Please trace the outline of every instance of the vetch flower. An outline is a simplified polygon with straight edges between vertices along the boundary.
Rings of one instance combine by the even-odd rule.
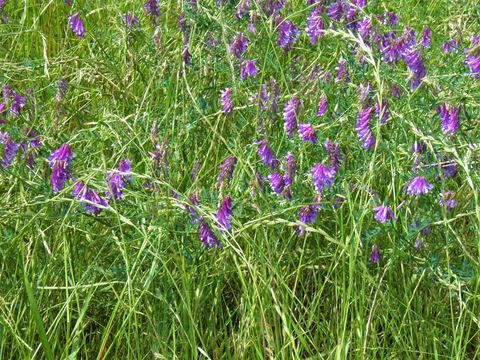
[[[427,194],[433,187],[433,185],[427,182],[427,181],[424,177],[420,176],[414,178],[407,183],[407,185],[406,190],[408,194],[415,195],[417,196],[423,194]]]
[[[241,80],[243,80],[247,78],[248,77],[254,77],[258,74],[258,69],[256,65],[256,60],[246,60],[242,65],[240,76]]]
[[[284,178],[281,173],[277,172],[274,173],[268,176],[269,181],[273,191],[278,195],[280,195],[283,191],[285,187],[285,183]]]
[[[373,245],[372,248],[370,259],[370,262],[375,264],[379,262],[380,260],[381,255],[379,247],[377,245]]]
[[[408,49],[404,54],[403,58],[410,72],[411,84],[412,89],[416,89],[420,84],[422,80],[426,75],[426,69],[424,65],[423,61],[418,51],[412,49]]]
[[[215,235],[203,217],[202,216],[199,220],[200,238],[202,245],[206,248],[210,248],[221,247],[221,243]]]
[[[85,204],[85,212],[88,214],[98,215],[102,210],[108,206],[108,202],[105,199],[101,198],[99,194],[94,190],[87,187],[83,182],[80,181],[76,183],[72,192],[73,195],[76,199]]]
[[[137,16],[135,16],[135,14],[131,12],[129,12],[122,16],[122,18],[124,21],[127,28],[131,28],[133,26],[137,25],[139,22],[139,20]]]
[[[299,113],[300,102],[297,96],[293,95],[291,99],[287,103],[284,108],[283,116],[284,118],[284,126],[287,136],[292,137],[296,129],[297,125],[297,117]]]
[[[347,4],[342,0],[338,0],[333,2],[329,5],[327,13],[330,18],[337,21],[341,20],[347,10]]]
[[[337,74],[335,78],[336,83],[337,82],[341,81],[350,82],[350,78],[348,76],[348,70],[346,66],[345,67],[346,61],[346,60],[342,58],[339,61],[338,65],[335,69],[337,70]]]
[[[318,107],[317,116],[321,117],[322,116],[326,113],[328,105],[326,96],[324,95],[323,94],[319,101]]]
[[[307,25],[305,30],[309,38],[312,45],[315,45],[320,37],[322,37],[324,33],[324,26],[322,17],[321,12],[319,8],[315,8],[308,16],[307,21]]]
[[[439,203],[440,205],[445,207],[448,211],[452,211],[456,206],[457,205],[457,201],[455,198],[455,192],[451,191],[449,191],[441,194],[440,195]]]
[[[279,28],[278,37],[278,43],[280,47],[287,51],[291,49],[293,45],[297,42],[300,32],[298,27],[290,21],[283,21]]]
[[[423,28],[422,36],[420,41],[420,45],[424,48],[430,48],[431,46],[431,37],[432,33],[430,28],[427,26]]]
[[[74,155],[69,144],[62,144],[58,149],[51,153],[49,159],[49,163],[51,170],[52,168],[51,182],[53,190],[56,193],[62,190],[65,182],[70,178],[70,162]]]
[[[328,188],[332,186],[335,178],[335,170],[321,163],[320,163],[313,166],[311,170],[311,174],[313,183],[318,194],[321,195],[323,191],[323,189]]]
[[[0,163],[4,169],[8,168],[11,165],[20,146],[20,145],[14,142],[9,134],[5,132],[4,133],[0,132],[0,144],[3,144],[3,151],[2,156],[0,160]]]
[[[241,0],[238,5],[237,8],[236,15],[238,19],[240,19],[242,18],[244,14],[248,13],[248,12],[250,8],[250,0]]]
[[[382,99],[382,103],[377,102],[375,105],[375,109],[376,113],[381,125],[384,125],[388,119],[390,114],[388,111],[388,103],[387,99]]]
[[[290,152],[288,152],[285,158],[285,164],[284,168],[286,175],[287,176],[291,179],[293,179],[295,175],[296,171],[296,163],[294,155]]]
[[[327,152],[330,166],[332,170],[336,173],[338,170],[339,164],[342,159],[343,161],[343,159],[340,153],[340,148],[338,143],[336,142],[332,143],[330,139],[328,137],[325,142],[325,148]]]
[[[373,211],[375,214],[375,219],[380,222],[384,224],[388,222],[389,220],[396,221],[397,221],[397,219],[394,215],[392,209],[384,205],[381,205],[373,209]]]
[[[127,159],[123,159],[120,163],[118,170],[108,172],[107,176],[107,180],[110,190],[107,194],[107,198],[112,198],[116,200],[121,199],[123,195],[123,190],[125,183],[131,179],[131,162]]]
[[[237,162],[237,158],[233,156],[229,156],[219,167],[220,168],[220,172],[218,176],[218,182],[219,184],[223,184],[227,179],[227,181],[232,178],[234,169]]]
[[[368,107],[359,113],[357,120],[356,129],[359,139],[362,143],[362,146],[367,150],[374,146],[376,141],[370,128],[370,121],[373,115],[373,111],[374,111],[373,107]]]
[[[258,154],[262,160],[264,164],[264,165],[269,166],[272,170],[278,167],[279,163],[268,144],[266,139],[264,139],[254,143],[258,145]]]
[[[315,145],[316,142],[316,133],[314,128],[313,125],[309,124],[298,124],[298,129],[300,136],[303,141],[308,142],[308,141]]]
[[[449,106],[444,103],[442,103],[437,109],[441,119],[441,125],[442,131],[446,134],[455,134],[458,128],[459,124],[458,114],[461,106]]]
[[[238,58],[238,59],[242,59],[242,54],[246,51],[248,44],[248,39],[244,37],[243,33],[238,33],[233,37],[232,41],[229,46],[229,50],[230,54]]]
[[[232,200],[230,196],[226,196],[222,201],[218,210],[217,215],[217,220],[220,225],[220,230],[222,233],[227,230],[231,229],[231,219],[233,215],[232,208]]]
[[[164,176],[168,176],[168,170],[170,166],[169,162],[169,158],[171,155],[168,149],[166,138],[161,144],[157,144],[154,151],[149,151],[148,154],[152,159],[155,170],[160,171]]]
[[[233,111],[233,105],[231,97],[231,90],[230,88],[226,88],[220,92],[220,104],[222,107],[223,112],[228,115],[232,113]]]
[[[69,16],[70,24],[70,26],[74,33],[78,38],[84,38],[85,36],[85,30],[83,22],[80,16],[80,12],[79,14],[78,12],[74,14]]]
[[[363,41],[367,41],[372,33],[372,29],[371,20],[369,17],[366,17],[358,23],[358,31]]]
[[[149,0],[144,4],[144,9],[147,15],[150,15],[151,19],[153,25],[156,25],[157,20],[160,15],[160,6],[158,0]]]

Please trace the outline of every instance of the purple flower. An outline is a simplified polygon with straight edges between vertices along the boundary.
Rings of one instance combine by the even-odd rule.
[[[98,215],[102,209],[107,207],[108,203],[105,199],[101,198],[99,194],[94,190],[87,187],[84,183],[80,181],[75,184],[72,194],[76,199],[85,204],[85,210],[87,214]]]
[[[398,24],[399,18],[400,17],[396,14],[392,12],[386,11],[381,17],[381,21],[386,25],[388,25],[392,27]]]
[[[298,27],[290,21],[283,21],[279,28],[278,39],[278,43],[280,47],[287,51],[291,49],[293,45],[297,42],[300,32]]]
[[[135,14],[131,12],[129,12],[123,16],[122,17],[128,29],[129,28],[139,23],[139,20]]]
[[[370,128],[370,121],[373,115],[373,111],[374,111],[373,107],[366,107],[363,111],[359,113],[357,120],[356,129],[358,136],[359,140],[362,142],[362,146],[367,150],[374,146],[376,141]]]
[[[365,17],[364,19],[359,22],[358,27],[358,31],[361,37],[366,42],[372,33],[372,29],[371,20],[369,17]]]
[[[446,134],[455,134],[458,128],[459,124],[458,113],[460,109],[460,106],[449,106],[443,103],[437,109],[441,119],[441,125],[442,131]]]
[[[252,12],[250,15],[250,21],[248,27],[248,31],[252,33],[256,33],[256,28],[255,21],[256,17],[254,13]]]
[[[63,144],[49,156],[49,164],[52,171],[51,182],[53,190],[56,193],[62,190],[64,184],[70,177],[70,162],[74,155],[71,151],[71,148],[69,144]]]
[[[231,96],[231,90],[230,88],[226,88],[223,90],[221,90],[220,95],[220,104],[222,107],[223,112],[228,115],[232,113],[233,111],[233,106]]]
[[[326,113],[328,106],[327,99],[325,95],[322,95],[322,97],[320,99],[318,106],[317,116],[321,117],[322,116]]]
[[[244,37],[243,33],[238,33],[233,37],[232,41],[229,46],[229,50],[230,54],[238,58],[238,59],[242,59],[242,54],[246,51],[248,44],[248,39]]]
[[[448,211],[452,211],[456,206],[457,202],[455,198],[455,192],[449,191],[441,194],[440,195],[439,203],[440,205],[445,207]]]
[[[454,38],[451,39],[451,40],[444,43],[442,48],[445,54],[446,53],[453,52],[457,52],[458,45],[458,41]]]
[[[218,176],[218,182],[219,184],[223,184],[227,179],[227,181],[232,178],[234,169],[237,162],[237,158],[233,156],[229,156],[219,167],[220,168],[220,172]]]
[[[238,5],[237,8],[236,15],[238,19],[241,19],[245,13],[246,14],[249,11],[250,7],[250,0],[241,0]]]
[[[311,174],[313,183],[318,194],[321,195],[324,188],[328,188],[332,186],[334,181],[335,175],[335,170],[321,163],[320,163],[313,166],[311,170]]]
[[[304,223],[306,224],[310,224],[315,222],[316,220],[318,211],[321,207],[321,206],[317,204],[312,204],[314,205],[306,205],[300,208],[299,213],[299,220]]]
[[[470,70],[470,74],[476,78],[476,79],[480,79],[480,53],[478,56],[470,55],[466,57],[465,62],[469,68]]]
[[[301,139],[306,142],[310,141],[311,143],[315,144],[316,142],[316,133],[314,128],[313,125],[309,124],[298,124],[298,129]]]
[[[231,217],[233,216],[232,207],[232,200],[230,196],[226,196],[222,201],[217,213],[217,220],[220,225],[220,230],[222,233],[227,230],[231,229]]]
[[[430,28],[427,26],[428,27],[424,27],[422,34],[421,40],[420,41],[420,45],[424,48],[430,48],[431,46],[431,37],[432,33]]]
[[[337,1],[330,3],[327,13],[328,15],[331,19],[339,21],[345,13],[347,9],[347,4],[342,0],[337,0]]]
[[[150,15],[152,23],[156,25],[157,18],[160,17],[160,6],[158,0],[149,0],[144,4],[144,9],[147,15]]]
[[[373,245],[372,248],[370,259],[370,262],[374,264],[378,263],[380,260],[381,255],[379,247],[377,245]]]
[[[388,102],[386,99],[382,99],[382,103],[381,104],[378,102],[376,103],[375,108],[376,113],[381,125],[384,125],[388,119],[390,114],[389,113],[387,109],[388,109]]]
[[[335,81],[338,82],[344,80],[342,81],[349,82],[350,80],[350,78],[348,76],[348,70],[345,65],[346,64],[346,60],[342,58],[339,61],[338,65],[335,69],[337,70],[337,74],[335,78]]]
[[[56,100],[57,102],[61,102],[63,99],[65,95],[68,90],[68,82],[63,78],[62,77],[59,81],[56,96]]]
[[[84,38],[85,36],[85,30],[83,22],[80,16],[80,12],[79,14],[78,12],[74,14],[69,16],[70,24],[70,26],[74,33],[78,38]]]
[[[278,195],[282,193],[284,189],[286,184],[285,183],[284,178],[281,173],[277,172],[274,173],[268,176],[269,181],[273,191]]]
[[[264,165],[269,166],[272,170],[276,168],[279,164],[279,163],[268,144],[266,139],[264,139],[255,143],[258,145],[258,154],[261,158],[264,164]]]
[[[397,221],[397,218],[395,217],[393,212],[391,208],[390,208],[386,206],[382,205],[372,209],[375,214],[375,219],[380,222],[384,224],[388,222],[389,220],[396,221]]]
[[[199,204],[198,194],[197,193],[193,193],[188,196],[188,199],[193,206],[198,206]],[[184,207],[185,210],[189,213],[196,216],[197,212],[193,207],[188,204],[185,204]],[[193,221],[197,221],[199,219],[195,218],[194,219]]]
[[[322,37],[324,33],[324,26],[322,17],[320,9],[316,8],[308,16],[307,21],[307,25],[305,30],[309,38],[312,45],[315,45],[320,37]]]
[[[441,167],[442,174],[445,179],[451,178],[457,175],[458,173],[458,169],[455,160],[446,158],[440,164],[440,169]]]
[[[392,96],[393,96],[399,99],[401,98],[401,90],[398,86],[394,85],[392,85],[391,90]]]
[[[283,8],[286,0],[260,0],[260,5],[262,9],[266,14],[266,15],[270,17],[274,15],[277,15],[279,11]]]
[[[433,185],[428,183],[426,179],[424,177],[420,176],[414,178],[407,183],[407,187],[406,190],[408,194],[415,195],[427,194],[433,187]]]
[[[107,180],[109,187],[111,191],[107,193],[107,197],[112,198],[116,200],[121,199],[123,195],[123,190],[125,183],[131,179],[131,162],[127,159],[123,159],[120,163],[118,170],[111,171],[107,175]]]
[[[372,86],[370,83],[365,84],[367,85],[361,84],[357,89],[357,93],[359,93],[359,99],[361,103],[365,102],[368,98],[370,94]]]
[[[166,139],[161,144],[157,144],[154,151],[149,151],[148,154],[152,158],[155,169],[161,172],[164,176],[168,176],[168,170],[170,166],[168,159],[171,155],[168,149]]]
[[[296,130],[297,124],[296,120],[299,113],[300,102],[295,94],[292,97],[285,106],[283,114],[284,118],[284,126],[287,136],[293,137],[294,131]]]
[[[20,145],[14,142],[9,134],[5,132],[5,133],[0,132],[0,144],[3,144],[3,151],[0,163],[4,169],[8,168],[11,165],[20,146]]]
[[[202,245],[206,248],[210,248],[221,247],[221,243],[220,242],[211,229],[208,225],[203,217],[199,218],[200,238]]]
[[[325,147],[328,155],[329,161],[331,168],[335,173],[337,172],[340,161],[343,159],[340,153],[340,148],[338,143],[336,142],[332,143],[330,139],[328,137],[325,142]]]
[[[241,80],[243,80],[248,77],[254,77],[256,76],[258,72],[258,68],[256,66],[256,60],[246,60],[242,65],[240,76]]]
[[[410,49],[405,52],[403,57],[406,64],[409,70],[411,81],[411,85],[412,89],[416,89],[420,84],[422,80],[426,75],[426,69],[424,65],[423,61],[418,51]]]
[[[288,152],[285,158],[285,170],[286,176],[287,176],[291,179],[293,179],[295,175],[296,171],[296,163],[294,155],[290,152]]]

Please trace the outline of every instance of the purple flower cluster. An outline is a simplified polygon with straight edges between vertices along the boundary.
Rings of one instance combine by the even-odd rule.
[[[293,45],[297,42],[300,32],[298,27],[290,21],[283,21],[279,27],[278,34],[278,43],[280,47],[287,51],[291,49]]]
[[[80,181],[75,184],[72,194],[77,200],[85,204],[85,212],[88,214],[98,215],[103,209],[107,208],[108,204],[107,200],[103,199],[96,191],[87,187],[83,182]]]
[[[239,59],[242,59],[243,55],[243,53],[247,50],[248,44],[248,38],[244,37],[243,33],[238,33],[233,37],[232,41],[229,46],[229,53]]]
[[[467,55],[465,59],[465,63],[466,63],[470,70],[470,74],[476,78],[476,79],[480,79],[480,36],[472,36],[472,47],[466,50]]]
[[[220,104],[222,107],[223,112],[228,115],[232,113],[233,111],[233,104],[231,96],[231,90],[230,88],[226,88],[220,92]]]
[[[361,142],[363,147],[367,150],[374,146],[376,141],[370,128],[370,121],[373,115],[374,111],[374,107],[367,107],[359,113],[357,120],[356,129],[358,137]]]
[[[297,96],[293,95],[291,99],[287,103],[284,108],[283,116],[284,118],[284,126],[287,136],[293,137],[295,131],[297,127],[297,117],[299,113],[300,102]]]
[[[84,38],[86,33],[83,21],[80,15],[81,14],[77,12],[69,16],[69,20],[70,26],[75,35],[79,38]]]
[[[315,45],[320,37],[322,37],[324,33],[324,25],[321,10],[322,9],[316,8],[308,15],[307,21],[307,25],[305,30],[309,38],[312,45]]]
[[[3,144],[3,152],[0,160],[0,164],[1,164],[3,168],[8,168],[12,163],[15,157],[20,146],[12,140],[11,136],[7,133],[6,132],[4,133],[0,132],[0,144]]]
[[[131,180],[131,163],[128,159],[124,159],[120,161],[119,169],[107,173],[107,180],[110,190],[107,194],[107,197],[111,199],[112,198],[116,200],[123,198],[123,189],[126,182]]]
[[[459,126],[459,122],[458,115],[460,108],[460,106],[450,106],[444,103],[443,103],[437,108],[437,112],[439,113],[441,121],[441,125],[442,131],[446,134],[451,134],[451,135],[455,134]]]
[[[74,155],[69,144],[62,144],[58,149],[51,153],[49,160],[49,164],[52,171],[51,180],[52,188],[55,193],[60,192],[63,188],[66,181],[70,179],[70,166],[71,160]]]
[[[20,115],[22,109],[26,104],[26,100],[24,96],[22,96],[13,89],[7,85],[3,85],[2,89],[3,97],[3,101],[0,105],[0,114],[6,111],[9,107],[11,115],[16,116]]]

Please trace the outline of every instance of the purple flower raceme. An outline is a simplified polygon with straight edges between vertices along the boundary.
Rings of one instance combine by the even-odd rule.
[[[156,144],[155,151],[149,151],[148,154],[152,158],[155,171],[156,170],[163,174],[165,177],[168,176],[168,170],[170,166],[169,161],[169,157],[171,157],[171,153],[168,150],[168,145],[166,139],[160,144]]]
[[[317,217],[318,210],[322,208],[320,204],[309,204],[311,205],[306,205],[300,208],[299,213],[299,220],[304,223],[306,224],[310,224],[315,222]]]
[[[200,238],[202,244],[205,248],[209,248],[222,247],[221,243],[215,235],[203,217],[202,216],[199,220],[199,224]]]
[[[250,8],[250,0],[241,0],[238,5],[237,8],[236,15],[238,19],[240,19],[242,18],[244,14],[248,13],[248,12]]]
[[[362,84],[357,88],[357,92],[359,95],[359,101],[363,103],[364,102],[369,98],[371,92],[372,86],[370,83],[365,83],[367,84]]]
[[[319,101],[318,107],[317,116],[321,117],[322,116],[326,113],[328,106],[327,97],[324,95],[323,94]]]
[[[368,41],[373,32],[371,20],[369,17],[366,17],[358,23],[358,31],[361,37],[365,42]]]
[[[310,142],[313,144],[317,143],[316,142],[316,134],[315,129],[312,124],[298,124],[298,129],[301,139],[306,142]]]
[[[69,144],[62,144],[58,149],[51,153],[49,159],[49,163],[51,170],[52,168],[51,182],[53,190],[56,193],[62,190],[65,182],[70,179],[70,162],[74,155]]]
[[[219,165],[220,172],[218,176],[218,180],[217,180],[219,184],[223,184],[225,181],[229,181],[232,178],[234,169],[237,162],[237,158],[233,156],[229,156],[221,165]]]
[[[327,166],[321,163],[320,163],[313,166],[311,170],[311,174],[313,183],[318,194],[321,195],[323,191],[323,189],[328,188],[332,186],[334,181],[336,172],[334,169]]]
[[[342,0],[338,0],[333,2],[329,5],[327,13],[330,18],[337,21],[341,20],[341,19],[345,14],[347,10],[347,3]]]
[[[290,152],[289,151],[285,157],[285,163],[284,168],[286,175],[287,176],[291,179],[293,179],[295,177],[296,171],[296,163],[294,155]]]
[[[320,37],[322,37],[324,33],[324,25],[320,8],[315,8],[308,16],[307,21],[307,25],[305,30],[309,38],[312,45],[315,45]]]
[[[4,169],[8,168],[12,163],[20,146],[20,145],[14,142],[9,134],[5,132],[4,133],[0,132],[0,144],[3,144],[3,148],[2,157],[1,155],[0,163]]]
[[[226,88],[223,90],[221,90],[220,95],[220,104],[222,107],[223,112],[228,115],[232,113],[233,111],[233,105],[231,95],[231,90],[230,88]]]
[[[428,27],[424,27],[422,34],[421,40],[420,41],[420,45],[424,48],[430,48],[431,46],[431,37],[432,33],[430,28],[427,26]]]
[[[287,103],[284,108],[283,116],[284,118],[284,126],[287,136],[292,137],[297,127],[297,117],[299,113],[299,109],[301,103],[296,95],[293,95],[291,99]]]
[[[137,16],[135,16],[135,14],[131,12],[129,12],[122,16],[123,21],[124,21],[127,28],[131,28],[131,27],[139,24],[139,20]]]
[[[99,194],[94,190],[87,187],[83,182],[80,181],[76,183],[72,192],[73,196],[78,200],[83,203],[85,203],[85,210],[87,214],[98,215],[102,210],[108,206],[108,202],[105,199],[101,198]]]
[[[279,27],[278,34],[278,43],[280,47],[287,51],[289,51],[296,42],[297,42],[300,32],[298,27],[290,21],[283,21]]]
[[[254,13],[252,11],[250,14],[250,21],[248,27],[248,31],[254,34],[257,31],[255,23],[256,17]]]
[[[107,180],[110,190],[106,192],[107,197],[111,199],[112,198],[116,200],[123,198],[123,190],[125,183],[131,179],[131,162],[127,159],[121,160],[121,161],[118,169],[107,173]]]
[[[444,207],[449,211],[451,211],[455,208],[457,204],[457,200],[455,198],[455,192],[451,191],[447,191],[449,192],[445,192],[440,195],[439,204]]]
[[[256,60],[247,60],[243,62],[240,74],[241,81],[247,78],[248,77],[254,77],[258,74],[258,69],[256,65]]]
[[[376,113],[381,125],[384,125],[387,121],[389,117],[390,113],[388,111],[388,100],[384,99],[382,99],[382,103],[377,102],[375,105],[375,109]]]
[[[160,6],[158,0],[147,0],[147,1],[144,5],[144,9],[147,15],[151,17],[152,24],[156,26],[157,20],[160,16]]]
[[[408,194],[415,195],[417,196],[422,194],[426,194],[433,188],[432,184],[428,183],[425,177],[419,176],[412,179],[408,182],[406,186],[406,190]]]
[[[343,159],[343,158],[340,153],[340,148],[338,143],[336,142],[332,143],[330,139],[328,137],[325,142],[325,148],[327,152],[330,166],[332,170],[336,173],[338,170],[339,164]]]
[[[346,64],[346,60],[342,58],[339,61],[338,65],[335,69],[337,70],[337,74],[334,81],[339,82],[341,81],[350,82],[350,79],[348,75],[348,70],[345,64]]]
[[[373,115],[374,109],[373,107],[368,107],[359,113],[357,120],[356,129],[359,139],[362,143],[362,146],[367,150],[374,146],[376,141],[370,128],[370,121]]]
[[[450,106],[443,103],[436,109],[441,119],[441,125],[442,131],[446,134],[451,134],[451,135],[455,134],[459,126],[459,122],[458,115],[460,108],[460,106]]]
[[[232,200],[230,196],[226,196],[222,201],[218,210],[217,215],[217,220],[220,226],[220,230],[222,233],[226,231],[227,230],[231,229],[231,219],[233,215],[232,208]]]
[[[268,179],[273,191],[278,195],[280,195],[283,191],[285,187],[284,177],[283,177],[281,173],[277,172],[274,173],[268,176]]]
[[[82,20],[80,16],[80,13],[76,13],[69,16],[69,20],[70,26],[74,33],[78,38],[84,38],[85,36],[85,28]]]
[[[370,258],[370,262],[374,264],[379,263],[381,256],[380,250],[378,246],[373,244]]]
[[[395,221],[397,221],[397,219],[394,215],[392,209],[384,205],[381,205],[373,209],[373,211],[375,214],[375,219],[381,223],[385,224],[386,223],[390,220]]]
[[[283,8],[286,0],[262,0],[259,2],[260,6],[265,13],[268,17],[271,17],[275,15],[278,15],[279,11]]]
[[[454,159],[446,157],[444,157],[443,161],[439,164],[443,177],[446,179],[454,177],[458,174],[458,168],[456,163]]]
[[[36,152],[34,149],[38,148],[42,146],[42,142],[40,138],[36,133],[36,132],[31,129],[25,129],[24,134],[27,138],[27,140],[23,141],[20,146],[26,154],[25,159],[28,167],[33,170],[35,164]]]
[[[238,58],[238,59],[242,59],[243,54],[246,50],[248,46],[248,39],[244,37],[243,33],[238,33],[233,37],[232,41],[229,46],[229,50],[230,54]]]
[[[467,55],[465,59],[465,63],[466,63],[470,70],[470,74],[476,78],[476,79],[480,79],[480,36],[472,36],[472,44],[470,49],[466,49],[465,51]]]
[[[406,51],[405,50],[403,58],[408,68],[410,75],[411,81],[411,85],[412,89],[416,89],[420,84],[422,80],[426,75],[426,69],[422,59],[418,51],[413,49],[410,49]]]
[[[452,39],[444,43],[442,47],[444,53],[457,52],[458,50],[458,40],[454,38],[452,38]]]
[[[10,108],[10,112],[13,116],[17,116],[21,114],[21,110],[26,104],[26,98],[18,93],[7,85],[2,86],[3,97],[2,112],[9,107]]]
[[[258,154],[262,160],[264,164],[264,165],[269,166],[272,170],[278,167],[279,163],[268,144],[266,139],[264,139],[254,143],[258,145]]]

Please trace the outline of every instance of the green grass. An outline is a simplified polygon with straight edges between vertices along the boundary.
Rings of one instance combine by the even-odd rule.
[[[235,359],[322,359],[480,359],[480,212],[478,155],[480,134],[480,82],[467,75],[463,52],[471,35],[480,33],[478,2],[412,1],[369,3],[366,12],[381,14],[386,9],[400,13],[402,24],[411,26],[419,33],[426,24],[433,29],[432,48],[425,53],[427,77],[420,88],[411,92],[404,63],[392,68],[373,53],[374,66],[362,66],[351,54],[354,40],[340,28],[311,47],[304,32],[292,52],[284,53],[277,45],[277,31],[272,20],[260,19],[246,56],[256,59],[261,71],[257,78],[240,81],[237,61],[227,55],[227,46],[235,33],[246,28],[248,21],[237,22],[232,5],[219,10],[213,1],[201,2],[198,13],[184,5],[190,27],[191,65],[185,68],[181,61],[182,37],[176,25],[182,2],[164,1],[157,31],[161,45],[153,44],[154,28],[142,11],[143,1],[77,1],[72,10],[61,1],[27,0],[5,6],[11,23],[0,25],[0,80],[24,94],[33,89],[22,115],[0,127],[19,141],[26,126],[35,129],[44,139],[34,171],[28,170],[19,154],[11,167],[0,172],[0,359]],[[318,218],[303,237],[296,234],[298,209],[312,199],[314,192],[308,173],[312,165],[327,159],[323,147],[288,139],[283,131],[282,106],[296,92],[303,100],[301,120],[317,125],[320,145],[327,138],[338,140],[345,158],[333,188],[329,190]],[[72,181],[57,195],[51,191],[48,155],[66,141],[73,147],[72,173],[103,195],[106,172],[124,158],[132,159],[134,183],[126,186],[124,200],[114,202],[98,216],[87,215],[71,195]],[[268,185],[261,192],[254,183],[256,169],[267,175],[253,143],[265,135],[280,159],[290,150],[297,156],[299,171],[293,187],[295,201],[289,202],[274,195]],[[362,151],[354,129],[359,106],[355,87],[369,81],[375,86],[374,95],[390,97],[391,118],[385,127],[373,128],[378,140],[374,151]],[[200,196],[198,210],[212,225],[220,199],[229,194],[234,200],[233,229],[221,237],[224,249],[208,250],[201,247],[197,226],[183,209],[185,197],[198,189]],[[429,151],[423,171],[435,185],[435,192],[419,198],[407,197],[402,189],[412,174],[411,144],[416,140],[425,142]],[[281,87],[280,113],[272,116],[258,111],[247,99],[273,77]],[[435,108],[443,101],[462,105],[461,130],[453,140],[442,135]],[[341,56],[347,59],[352,83],[342,86],[305,79],[316,65],[333,71]],[[158,175],[147,152],[163,141],[168,145],[170,167],[168,176]],[[442,152],[457,159],[460,176],[438,181],[434,165]],[[400,220],[383,225],[375,221],[371,210],[380,200],[401,208],[395,212]],[[310,9],[303,1],[288,1],[283,14],[303,29]],[[230,154],[239,158],[231,183],[217,187],[218,165]],[[80,10],[88,32],[84,40],[76,39],[68,26],[67,15]],[[439,50],[453,29],[465,36],[458,54],[444,54]],[[236,108],[231,118],[224,115],[218,104],[220,91],[231,86]],[[449,190],[457,191],[458,206],[451,214],[438,205],[437,194]],[[128,10],[140,17],[141,29],[128,32],[120,18]],[[323,120],[314,116],[321,93],[327,93],[330,109]],[[69,91],[60,104],[54,100],[59,78],[69,80]],[[369,263],[371,245],[379,244],[383,256],[379,264]],[[413,246],[427,225],[432,230],[419,253]],[[398,84],[404,92],[399,101],[389,96],[390,84]],[[346,198],[339,210],[331,205],[336,194]],[[196,160],[200,163],[199,175],[193,181],[190,174]],[[153,124],[157,124],[158,136],[150,135]],[[153,183],[154,191],[143,187],[145,181]],[[216,46],[206,44],[215,37]]]

